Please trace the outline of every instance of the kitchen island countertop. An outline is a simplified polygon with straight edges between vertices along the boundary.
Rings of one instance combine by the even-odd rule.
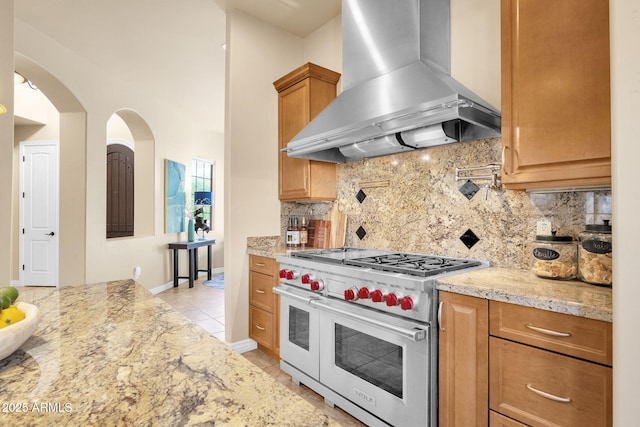
[[[3,424],[19,426],[46,425],[152,425],[156,426],[211,425],[251,426],[334,425],[330,419],[244,358],[210,335],[132,280],[53,288],[19,288],[21,301],[36,305],[43,316],[34,334],[20,349],[0,362],[0,400]]]

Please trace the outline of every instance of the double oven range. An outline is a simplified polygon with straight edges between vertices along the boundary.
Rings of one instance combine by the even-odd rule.
[[[280,366],[298,384],[302,383],[324,397],[326,404],[338,406],[370,426],[437,426],[437,333],[438,301],[435,283],[438,278],[490,266],[487,261],[358,248],[346,248],[302,251],[278,257],[280,284],[273,291],[280,296]]]

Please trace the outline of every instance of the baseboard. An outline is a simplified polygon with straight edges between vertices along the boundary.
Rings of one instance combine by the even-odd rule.
[[[169,289],[173,287],[173,281],[166,283],[150,289],[147,289],[154,295]],[[183,280],[179,280],[179,284],[188,281],[185,279]]]
[[[224,273],[224,267],[220,267],[218,268],[212,268],[212,270],[211,270],[213,275],[218,275],[216,274]],[[204,274],[204,272],[200,272],[199,275]]]
[[[150,289],[148,290],[154,295],[159,293],[172,288],[173,286],[173,281],[171,281],[166,283]],[[219,274],[224,273],[224,267],[217,268],[212,268],[212,275],[216,275]],[[188,279],[179,279],[178,284],[180,284],[188,282]],[[198,279],[202,276],[206,276],[206,272],[199,272]]]
[[[247,339],[232,343],[224,343],[238,353],[242,353],[254,350],[258,348],[257,342],[252,339]]]

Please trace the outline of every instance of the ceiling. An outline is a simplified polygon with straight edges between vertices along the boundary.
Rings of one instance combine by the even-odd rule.
[[[214,0],[224,11],[231,8],[240,10],[274,26],[301,37],[305,37],[341,13],[341,0]]]
[[[211,122],[214,129],[222,132],[224,128],[224,75],[225,11],[236,9],[283,30],[304,38],[341,13],[341,0],[193,0],[188,8],[182,7],[180,2],[163,2],[161,7],[153,5],[156,0],[120,0],[79,2],[75,0],[21,0],[15,2],[15,15],[17,21],[44,34],[54,43],[62,45],[72,54],[82,59],[82,65],[108,79],[118,76],[126,76],[127,82],[118,81],[112,84],[134,84],[148,91],[157,90],[153,78],[161,74],[163,97],[185,103],[185,108],[201,99],[211,99],[211,109],[202,109],[202,114],[208,112],[206,117],[194,117],[194,120]],[[172,34],[169,30],[177,22],[188,22],[197,31],[187,47],[177,46]],[[209,83],[193,86],[192,81]],[[130,73],[131,64],[135,64],[135,73]],[[183,79],[184,74],[190,75],[193,79]],[[27,77],[31,77],[26,70],[21,70]]]

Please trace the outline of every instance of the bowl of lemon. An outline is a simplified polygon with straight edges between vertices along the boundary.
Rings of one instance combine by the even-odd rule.
[[[19,293],[15,287],[4,287],[0,289],[0,361],[13,353],[22,346],[27,339],[33,334],[40,320],[40,314],[37,307],[17,300]]]

